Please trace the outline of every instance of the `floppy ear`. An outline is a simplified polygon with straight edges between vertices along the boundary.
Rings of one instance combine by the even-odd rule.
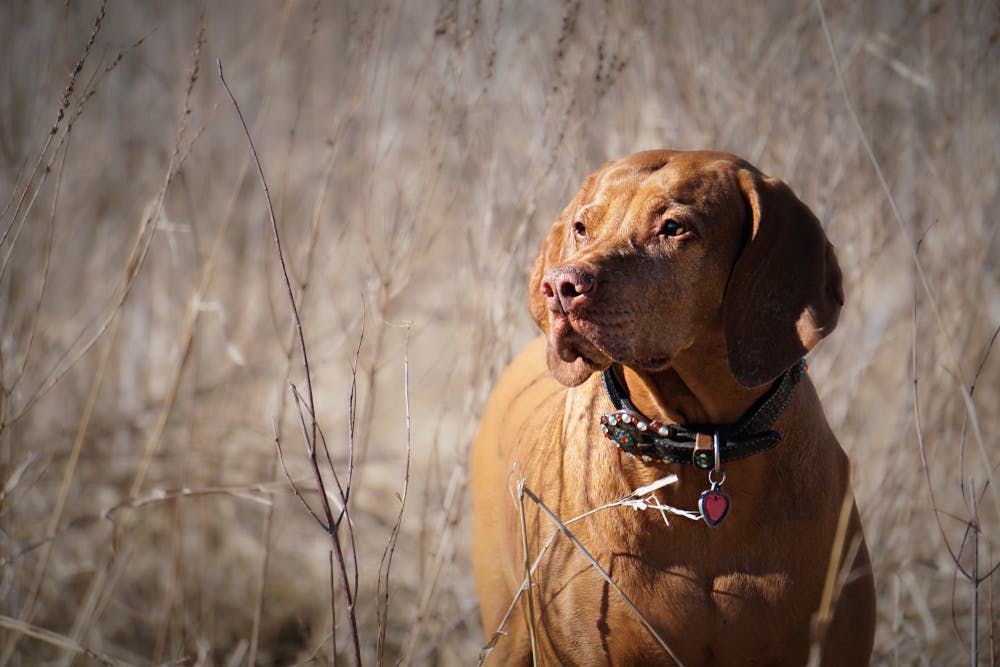
[[[763,385],[780,375],[835,328],[844,299],[842,276],[834,251],[817,219],[783,182],[749,170],[740,170],[738,179],[751,218],[748,240],[731,273],[724,300],[723,314],[728,357],[731,369],[738,382],[747,387]]]

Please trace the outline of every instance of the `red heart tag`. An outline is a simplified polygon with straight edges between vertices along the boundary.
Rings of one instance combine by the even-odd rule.
[[[730,500],[728,494],[718,488],[715,488],[704,491],[700,496],[698,502],[699,511],[707,524],[711,527],[716,527],[727,517],[730,507]]]

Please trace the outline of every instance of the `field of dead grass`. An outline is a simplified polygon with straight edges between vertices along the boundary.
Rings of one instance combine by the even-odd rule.
[[[124,3],[89,0],[69,3],[7,2],[0,7],[0,656],[0,665],[112,663],[225,665],[330,662],[333,627],[341,663],[351,662],[351,641],[342,580],[350,585],[364,663],[474,664],[482,642],[470,572],[466,455],[481,406],[499,369],[533,333],[524,298],[527,271],[544,231],[586,174],[609,159],[648,147],[713,148],[738,153],[789,183],[824,223],[844,268],[848,300],[839,329],[809,359],[831,422],[850,456],[878,584],[879,620],[875,665],[986,665],[1000,662],[999,490],[1000,353],[992,348],[1000,322],[1000,180],[1000,25],[995,2],[765,3],[517,1]],[[341,521],[343,578],[327,535],[294,494],[288,478],[327,524],[306,448],[313,426],[289,387],[307,395],[301,352],[261,186],[240,121],[219,79],[217,60],[240,103],[265,172],[308,352],[315,413],[330,454],[317,457],[334,520],[341,485],[350,474],[349,522]]]

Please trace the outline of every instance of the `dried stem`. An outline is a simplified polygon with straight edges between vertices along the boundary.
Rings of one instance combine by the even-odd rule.
[[[835,611],[836,605],[861,545],[861,535],[856,535],[852,538],[848,549],[843,548],[847,542],[849,525],[854,505],[854,499],[851,489],[850,474],[847,481],[832,546],[820,604],[812,619],[810,655],[807,664],[811,667],[820,667],[822,656],[822,649],[825,643],[827,631]]]
[[[266,178],[250,132],[238,103],[225,79],[221,59],[217,61],[219,77],[237,113],[250,149],[264,193],[276,248],[299,342],[307,388],[307,399],[305,407],[310,416],[311,433],[307,437],[308,458],[319,489],[324,518],[321,522],[330,537],[341,579],[350,626],[354,663],[357,667],[362,665],[359,634],[354,607],[354,592],[350,585],[339,533],[339,524],[335,521],[316,453],[316,446],[318,438],[318,426],[315,414],[315,404],[307,350],[302,323],[283,252],[276,218]],[[346,491],[341,497],[345,499]]]
[[[23,207],[25,198],[46,154],[64,119],[76,86],[77,79],[84,66],[104,22],[106,15],[107,0],[102,0],[97,13],[92,31],[80,57],[71,73],[62,95],[56,118],[48,133],[42,148],[19,196],[11,217],[11,221],[0,237],[0,249],[6,241]],[[35,194],[40,190],[40,183]],[[25,210],[25,218],[29,211]],[[49,173],[47,167],[44,173]]]
[[[18,636],[22,635],[29,636],[66,651],[85,656],[91,660],[114,667],[125,667],[127,664],[112,657],[92,650],[81,644],[74,639],[8,616],[0,615],[0,627],[14,633]]]
[[[904,238],[920,283],[929,302],[946,351],[945,361],[956,377],[956,388],[961,396],[977,442],[983,465],[988,468],[990,462],[974,405],[960,373],[960,368],[955,351],[950,343],[952,339],[945,324],[937,298],[918,253],[918,247],[905,223],[896,203],[895,198],[848,94],[846,85],[821,0],[815,0],[823,31],[831,56],[836,76],[846,108],[867,156],[872,165],[898,228],[900,235]],[[996,509],[1000,511],[1000,497],[995,490],[992,495]]]
[[[619,595],[622,599],[633,611],[650,634],[679,667],[683,667],[683,664],[671,648],[653,626],[649,620],[592,555],[561,520],[526,486],[522,486],[524,494],[537,504],[540,509],[555,523],[558,528],[585,557],[598,572]]]
[[[523,479],[518,481],[518,504],[525,571],[525,592],[527,600],[527,613],[524,618],[529,632],[532,658],[532,665],[538,666],[538,656],[537,641],[535,629],[535,611],[534,607],[531,576],[532,572],[530,561],[524,505],[524,498],[526,494],[526,488]]]
[[[404,355],[404,381],[403,385],[406,429],[406,446],[404,475],[400,498],[400,508],[380,563],[377,596],[380,603],[377,607],[378,625],[377,656],[377,664],[382,665],[384,661],[385,635],[388,625],[389,594],[389,577],[394,553],[403,518],[409,485],[412,448],[412,437],[409,388],[409,343],[410,325],[407,325],[406,345]]]

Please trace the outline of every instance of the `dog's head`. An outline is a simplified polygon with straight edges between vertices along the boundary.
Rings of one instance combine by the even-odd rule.
[[[675,357],[703,336],[723,331],[732,375],[745,387],[759,386],[774,379],[835,328],[844,299],[841,273],[832,247],[815,216],[781,181],[767,177],[745,161],[726,153],[649,151],[608,163],[589,176],[550,230],[532,270],[529,287],[529,309],[534,320],[548,337],[548,365],[556,379],[570,387],[616,362],[651,372],[667,369]]]

